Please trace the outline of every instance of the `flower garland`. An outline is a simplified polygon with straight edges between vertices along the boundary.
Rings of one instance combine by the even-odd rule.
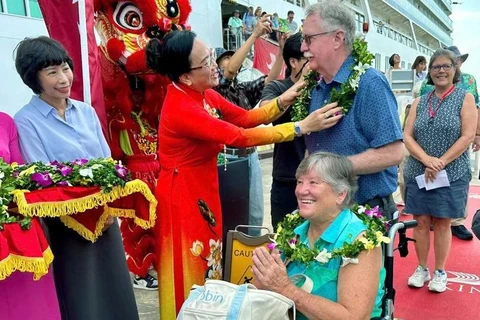
[[[15,188],[14,184],[15,180],[12,174],[13,173],[13,169],[10,164],[5,163],[1,157],[0,160],[0,231],[4,230],[4,224],[19,223],[21,228],[24,230],[28,230],[31,225],[31,218],[12,215],[9,211],[9,205],[12,201],[13,197],[12,192]]]
[[[353,48],[352,55],[355,61],[352,71],[346,82],[341,84],[340,90],[334,88],[331,90],[330,99],[326,104],[337,102],[343,109],[343,114],[347,114],[352,106],[354,98],[362,76],[371,65],[375,56],[368,51],[367,42],[362,38],[356,38],[353,44]],[[317,72],[312,70],[305,75],[304,78],[306,84],[292,106],[291,113],[292,121],[300,121],[304,119],[308,116],[308,111],[311,98],[311,93],[313,89],[318,83],[320,76]]]
[[[364,236],[355,240],[351,244],[345,242],[343,246],[332,251],[328,252],[325,248],[321,251],[316,248],[311,249],[299,241],[299,237],[295,234],[294,229],[305,221],[297,211],[287,215],[277,226],[277,231],[267,248],[271,249],[278,248],[286,257],[285,265],[292,261],[307,265],[315,261],[323,264],[334,258],[342,258],[342,267],[349,263],[358,263],[358,255],[364,250],[371,250],[379,246],[383,243],[389,243],[390,239],[384,236],[388,228],[388,224],[377,206],[373,208],[366,206],[355,205],[351,210],[367,227]]]
[[[80,159],[70,162],[63,162],[55,161],[47,163],[37,162],[19,166],[17,165],[12,165],[13,170],[12,175],[14,178],[14,189],[27,190],[31,191],[51,187],[80,186],[89,187],[94,186],[98,186],[105,192],[110,192],[114,186],[125,186],[126,182],[130,181],[131,177],[127,168],[123,166],[120,161],[116,161],[110,158],[106,159],[99,158],[90,160],[84,159]]]

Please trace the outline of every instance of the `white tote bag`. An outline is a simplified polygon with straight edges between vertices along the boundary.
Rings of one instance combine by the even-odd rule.
[[[192,290],[183,305],[176,320],[281,320],[289,320],[288,310],[293,307],[293,319],[296,318],[295,306],[293,301],[279,294],[269,291],[256,289],[252,284],[236,285],[228,282],[217,280],[207,280],[204,286],[193,286]]]

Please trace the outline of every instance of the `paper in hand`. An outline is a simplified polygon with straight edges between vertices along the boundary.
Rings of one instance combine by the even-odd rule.
[[[426,182],[425,178],[425,174],[420,175],[416,177],[415,178],[419,189],[425,188],[427,191],[442,187],[446,187],[450,186],[450,183],[447,175],[446,170],[442,170],[437,173],[435,180],[432,182],[433,181]]]

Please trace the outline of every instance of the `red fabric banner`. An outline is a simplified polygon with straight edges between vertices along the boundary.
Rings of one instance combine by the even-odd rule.
[[[89,71],[91,104],[95,109],[100,120],[105,137],[108,139],[106,114],[104,105],[103,92],[101,80],[100,67],[98,56],[99,54],[94,32],[94,0],[39,0],[40,8],[50,37],[58,41],[64,46],[74,62],[74,81],[71,94],[71,98],[85,102],[84,91],[84,86],[82,72],[82,56],[80,30],[85,30],[79,26],[79,7],[80,3],[85,5],[86,25],[86,35],[88,50],[88,63]]]
[[[49,247],[42,228],[38,218],[32,218],[31,225],[28,230],[23,230],[19,223],[15,223],[3,224],[3,229],[0,230],[0,282],[16,271],[29,272],[34,273],[33,277],[37,280],[44,275],[48,273],[49,266],[53,260],[53,255]]]
[[[14,201],[18,206],[18,212],[24,216],[37,217],[58,217],[67,227],[71,228],[86,239],[95,242],[102,233],[102,229],[109,216],[128,218],[134,219],[135,224],[145,229],[151,228],[155,224],[157,202],[148,185],[140,180],[128,181],[124,187],[117,186],[108,192],[104,192],[98,187],[84,187],[80,186],[64,187],[52,187],[33,191],[19,190],[14,190]]]
[[[275,61],[276,57],[278,53],[278,44],[272,42],[264,38],[260,38],[255,41],[254,47],[254,52],[253,67],[265,74],[269,74],[270,71]],[[280,74],[279,79],[284,79],[285,73],[285,68],[284,66]]]

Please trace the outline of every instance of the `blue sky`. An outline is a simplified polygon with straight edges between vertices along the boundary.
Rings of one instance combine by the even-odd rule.
[[[479,35],[480,31],[480,0],[457,0],[458,2],[462,2],[462,4],[456,5],[452,5],[453,13],[450,17],[453,21],[453,26],[454,30],[452,36],[454,43],[462,53],[469,53],[469,57],[462,66],[462,72],[465,72],[474,75],[477,80],[477,84],[480,79],[480,39]]]

